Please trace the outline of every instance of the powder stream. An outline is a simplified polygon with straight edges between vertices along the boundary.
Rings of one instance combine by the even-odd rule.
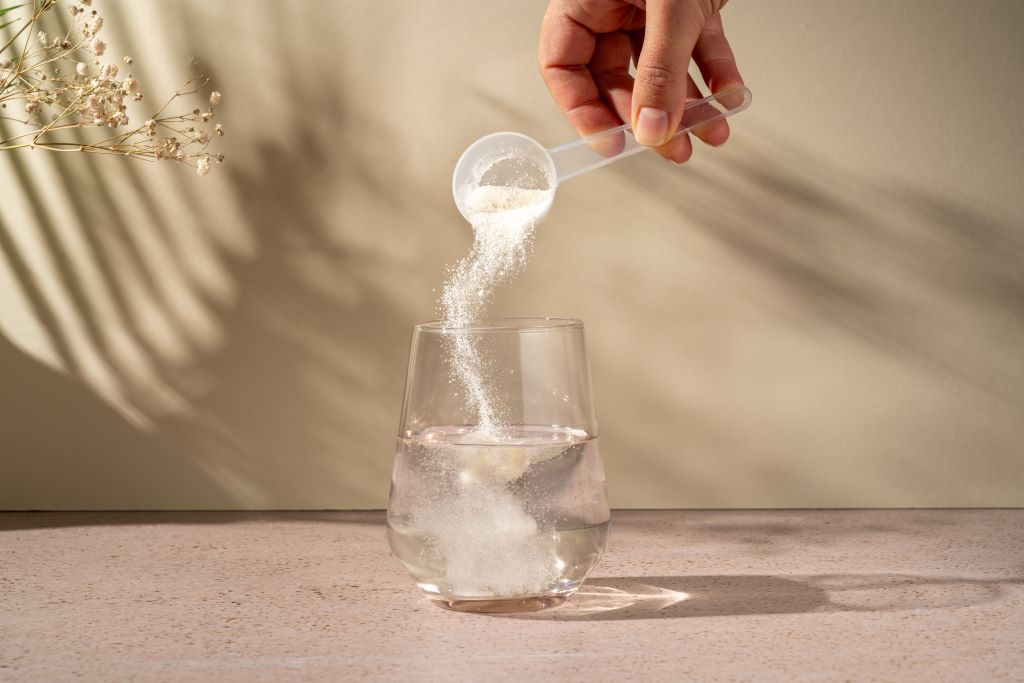
[[[460,330],[481,320],[496,288],[516,276],[524,264],[534,228],[547,212],[553,200],[554,190],[536,190],[505,186],[482,185],[473,189],[467,198],[466,209],[474,234],[474,242],[469,254],[455,266],[443,288],[441,299],[442,323],[447,328],[452,328],[449,362],[454,376],[463,386],[469,408],[477,413],[477,431],[491,437],[500,439],[505,427],[500,408],[486,381],[484,361],[474,343],[472,335]]]

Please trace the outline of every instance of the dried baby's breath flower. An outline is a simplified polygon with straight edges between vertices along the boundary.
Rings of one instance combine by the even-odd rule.
[[[103,25],[103,17],[96,15],[87,21],[83,29],[84,36],[93,37],[99,32]]]
[[[39,18],[62,0],[38,0],[21,11],[29,15],[15,19],[14,37],[0,45],[0,108],[7,110],[9,102],[23,106],[25,119],[6,117],[11,122],[20,123],[25,130],[0,141],[0,151],[22,148],[115,154],[141,160],[170,160],[193,166],[199,175],[208,174],[212,160],[221,163],[225,157],[209,152],[210,138],[225,134],[221,124],[206,128],[223,96],[217,90],[205,95],[210,105],[205,112],[196,107],[178,114],[171,111],[176,104],[201,95],[207,79],[200,77],[191,78],[138,126],[133,128],[128,104],[143,101],[142,86],[132,73],[120,77],[118,64],[102,60],[108,46],[98,36],[104,27],[104,17],[92,7],[93,0],[80,0],[68,7],[72,27],[52,38],[38,26]],[[130,55],[119,60],[128,66],[134,63]],[[94,131],[108,131],[97,135]]]

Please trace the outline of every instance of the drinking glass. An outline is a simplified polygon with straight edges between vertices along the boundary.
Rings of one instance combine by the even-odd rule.
[[[605,551],[610,520],[581,321],[551,318],[505,318],[453,329],[431,321],[414,327],[388,507],[389,547],[415,578],[417,585],[441,607],[465,611],[496,612],[528,611],[558,605],[579,588]]]

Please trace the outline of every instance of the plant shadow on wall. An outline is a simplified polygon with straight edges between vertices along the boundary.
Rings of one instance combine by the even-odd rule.
[[[277,45],[276,63],[307,65],[280,77],[261,74],[260,88],[274,94],[274,125],[254,131],[228,126],[226,163],[201,181],[174,171],[78,157],[27,161],[29,152],[3,158],[18,188],[29,209],[16,217],[0,206],[0,257],[15,280],[24,309],[52,349],[53,364],[42,362],[0,333],[0,445],[5,471],[0,480],[0,507],[209,507],[212,503],[258,507],[336,507],[332,501],[383,501],[408,338],[411,304],[398,287],[419,262],[405,254],[413,232],[436,227],[440,204],[454,218],[449,197],[416,197],[404,205],[393,187],[416,188],[416,178],[403,174],[401,151],[370,113],[345,99],[337,63],[320,73],[317,59],[293,59],[273,29],[288,11],[271,4],[266,35],[252,37],[252,45]],[[726,147],[715,164],[698,163],[683,171],[646,160],[601,171],[619,176],[618,197],[662,203],[776,285],[790,303],[907,362],[955,378],[1019,412],[1024,404],[1020,342],[1024,335],[1024,249],[1019,231],[912,189],[879,187],[800,155],[793,146],[759,133],[763,143]],[[648,382],[623,383],[612,411],[651,486],[693,487],[693,501],[700,504],[699,480],[681,475],[669,459],[643,456],[664,451],[666,431],[688,418],[677,404],[658,400]],[[953,336],[934,334],[951,320],[967,322],[1012,357],[988,357]],[[537,119],[483,91],[475,101],[513,128],[530,130]],[[643,310],[652,303],[616,284],[606,303],[611,311]],[[785,491],[815,486],[788,469],[763,483]],[[209,73],[227,97],[221,113],[241,112],[227,78]],[[697,417],[682,433],[720,437]],[[341,199],[365,212],[337,214]],[[126,23],[112,3],[110,29]],[[169,20],[183,24],[186,10],[174,6]],[[126,482],[115,494],[94,482]],[[178,35],[192,37],[204,29],[178,26]],[[206,65],[200,44],[185,46]],[[664,251],[680,248],[668,237]]]
[[[48,160],[72,219],[59,230],[24,156],[6,159],[31,208],[27,217],[54,266],[56,287],[46,288],[15,236],[7,213],[0,215],[0,249],[36,322],[45,330],[64,371],[56,371],[0,337],[0,363],[6,388],[0,397],[7,488],[0,488],[0,506],[19,507],[21,500],[67,507],[110,506],[81,485],[92,480],[133,481],[138,491],[122,491],[117,507],[207,506],[204,501],[230,499],[243,506],[331,506],[330,501],[374,498],[366,482],[386,480],[410,315],[385,284],[405,266],[365,239],[368,226],[336,225],[323,198],[339,191],[380,203],[396,201],[373,166],[389,136],[373,135],[372,149],[349,143],[344,158],[330,153],[315,129],[294,125],[286,138],[252,142],[257,163],[221,166],[230,202],[252,242],[242,255],[224,245],[215,222],[201,213],[194,178],[128,165],[118,167],[117,184],[107,178],[109,165],[87,158]],[[1023,239],[1014,229],[916,191],[877,188],[776,144],[743,147],[743,155],[728,157],[712,171],[694,164],[683,192],[662,192],[679,171],[654,164],[633,164],[621,177],[626,193],[652,193],[781,287],[795,302],[867,342],[912,363],[960,380],[1019,411],[1022,404],[1017,377],[934,334],[938,321],[927,319],[927,296],[942,296],[946,306],[977,312],[985,329],[1010,341],[1024,337]],[[643,419],[622,420],[638,453],[660,451],[663,426],[681,419],[638,388],[623,386],[623,397]],[[302,104],[296,118],[313,109],[333,126],[370,127],[333,92],[296,78],[283,100]],[[214,261],[237,297],[211,296],[193,270],[197,254]],[[197,317],[178,304],[185,296],[218,331],[216,344],[189,339]],[[161,316],[185,350],[169,354],[145,325],[153,315]],[[71,228],[99,279],[84,280],[63,234]],[[143,220],[126,221],[119,189],[131,190]],[[642,466],[678,485],[678,471],[657,472],[665,463],[651,458]],[[178,275],[168,281],[152,272],[154,257]],[[721,173],[748,185],[724,195]],[[176,239],[184,223],[193,223],[194,245]],[[182,213],[169,214],[159,199],[170,192]],[[800,488],[790,473],[770,481],[772,486]],[[110,370],[99,392],[94,365]],[[94,296],[108,298],[104,316],[97,315]],[[81,324],[68,326],[64,312],[71,310]],[[611,301],[611,306],[640,307],[637,301]],[[124,417],[125,408],[149,426]]]
[[[742,155],[729,155],[717,169],[694,168],[692,190],[666,197],[680,213],[689,216],[711,236],[767,276],[805,306],[868,343],[971,384],[992,397],[1024,411],[1024,395],[1018,390],[1024,367],[1014,367],[1017,376],[1008,376],[935,330],[949,330],[940,323],[956,321],[972,327],[971,332],[1005,334],[1004,342],[1020,341],[1024,328],[1024,233],[1019,226],[996,220],[920,189],[858,179],[806,154],[768,131],[757,133],[758,143],[746,139]],[[719,189],[725,176],[731,181],[727,197]],[[653,180],[641,176],[632,179],[640,187]]]
[[[937,389],[1002,416],[1016,415],[1024,425],[1024,233],[1020,225],[996,219],[920,189],[867,180],[800,152],[799,146],[771,131],[741,130],[735,141],[684,169],[685,181],[678,180],[678,170],[648,163],[609,167],[626,194],[670,208],[681,227],[665,231],[665,251],[677,250],[679,263],[687,263],[686,237],[671,234],[693,229],[764,285],[756,295],[809,340],[822,335],[823,328],[895,366],[924,379]],[[640,381],[616,383],[615,409],[629,412],[616,424],[618,444],[628,444],[633,458],[664,452],[665,428],[658,425],[673,425],[679,456],[643,459],[652,491],[666,483],[684,488],[693,506],[722,504],[706,498],[698,457],[685,457],[689,453],[712,454],[719,466],[758,472],[751,486],[806,501],[809,491],[820,490],[820,473],[775,465],[764,454],[804,448],[788,436],[763,433],[757,443],[744,441],[734,413],[709,417],[706,407],[662,400],[670,392],[660,374],[661,392]],[[899,454],[885,463],[887,478],[900,472],[923,486],[949,487],[925,448]],[[653,310],[650,301],[633,294],[641,288],[619,288],[610,295],[610,306],[620,311]],[[830,396],[806,395],[806,405],[827,405]],[[673,367],[672,358],[652,357],[650,367]],[[796,376],[786,389],[795,392],[805,385]],[[836,492],[857,482],[834,482]],[[999,437],[1008,450],[1010,434]],[[765,415],[751,416],[762,427]],[[677,344],[673,354],[688,353]],[[849,378],[853,386],[866,378]]]
[[[220,166],[208,179],[84,155],[52,157],[30,165],[24,154],[4,158],[18,184],[3,191],[21,193],[30,209],[17,219],[5,209],[0,217],[0,254],[22,293],[24,307],[53,349],[53,363],[41,362],[0,333],[1,437],[5,473],[0,489],[0,507],[128,508],[237,506],[256,507],[338,507],[338,501],[381,500],[389,466],[411,314],[387,288],[406,265],[365,237],[378,226],[339,225],[327,199],[340,192],[361,196],[364,203],[394,205],[395,198],[373,173],[366,146],[348,145],[344,157],[336,156],[310,126],[281,124],[276,139],[241,140],[254,163]],[[356,124],[339,88],[323,88],[327,75],[288,79],[279,93],[295,123],[315,110],[322,124],[336,128]],[[373,151],[387,154],[388,135],[375,135]],[[41,246],[44,258],[30,258],[29,240]],[[233,225],[245,234],[225,237]],[[126,487],[112,490],[108,482],[125,482]],[[59,203],[67,217],[54,218]],[[218,201],[200,194],[218,192]]]

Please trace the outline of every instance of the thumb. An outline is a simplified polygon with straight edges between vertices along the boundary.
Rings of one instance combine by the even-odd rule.
[[[679,128],[686,99],[689,61],[702,27],[710,13],[712,3],[705,0],[648,0],[646,7],[646,23],[644,39],[637,65],[632,101],[632,124],[636,140],[645,146],[660,146]]]

